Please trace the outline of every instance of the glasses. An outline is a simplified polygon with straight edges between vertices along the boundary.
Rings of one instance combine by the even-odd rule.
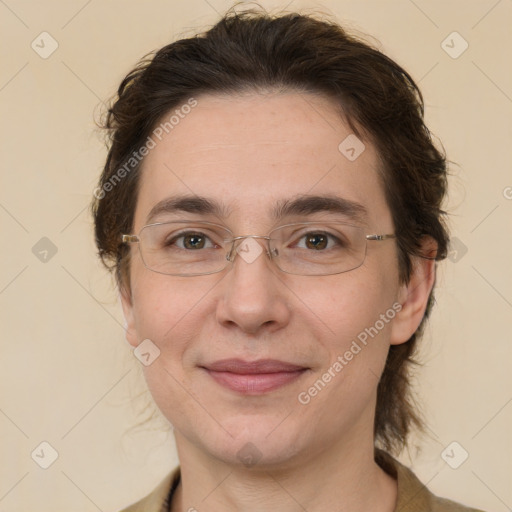
[[[122,234],[122,243],[137,243],[143,263],[149,270],[166,275],[183,276],[197,276],[218,273],[234,262],[237,252],[246,262],[251,263],[263,252],[263,247],[253,239],[267,240],[267,255],[281,271],[290,274],[308,276],[317,276],[338,274],[354,270],[362,265],[366,257],[368,241],[381,241],[396,238],[394,234],[378,234],[366,235],[363,228],[341,222],[309,222],[288,224],[273,229],[268,236],[248,235],[234,237],[232,232],[224,226],[204,221],[182,220],[145,225],[138,234]]]

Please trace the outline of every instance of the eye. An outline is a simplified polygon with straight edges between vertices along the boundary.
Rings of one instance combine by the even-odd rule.
[[[166,241],[165,246],[167,247],[175,245],[177,247],[181,249],[190,250],[196,250],[208,248],[213,248],[217,246],[203,233],[199,232],[185,232],[172,237]]]
[[[320,251],[327,249],[330,249],[337,245],[339,247],[344,245],[340,239],[333,235],[329,233],[321,231],[316,232],[309,232],[305,234],[300,237],[299,242],[296,246],[300,248],[311,249],[309,250]]]

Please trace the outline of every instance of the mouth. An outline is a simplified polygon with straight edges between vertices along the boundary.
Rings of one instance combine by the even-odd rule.
[[[251,395],[258,395],[270,392],[289,384],[300,378],[309,368],[277,360],[272,360],[246,361],[238,359],[226,359],[209,364],[201,367],[209,374],[212,379],[220,385],[231,390],[242,394]]]

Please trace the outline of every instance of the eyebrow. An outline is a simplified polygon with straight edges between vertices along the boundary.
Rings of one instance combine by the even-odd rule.
[[[273,220],[278,220],[286,216],[299,215],[307,216],[322,212],[340,214],[352,221],[363,222],[367,219],[368,211],[362,204],[334,195],[302,195],[295,198],[278,200],[274,205],[270,213]],[[183,212],[198,215],[213,215],[224,219],[230,216],[232,210],[215,200],[210,198],[194,195],[180,195],[167,198],[157,203],[151,210],[146,220],[148,224],[159,215]]]

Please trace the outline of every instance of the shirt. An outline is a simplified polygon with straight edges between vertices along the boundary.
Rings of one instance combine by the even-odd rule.
[[[411,470],[382,451],[379,455],[379,465],[397,480],[397,501],[394,512],[482,512],[481,510],[473,509],[443,498],[437,497],[430,492],[426,487],[414,474]],[[180,468],[178,467],[160,483],[156,489],[143,499],[120,512],[167,512],[172,496],[180,481]]]

